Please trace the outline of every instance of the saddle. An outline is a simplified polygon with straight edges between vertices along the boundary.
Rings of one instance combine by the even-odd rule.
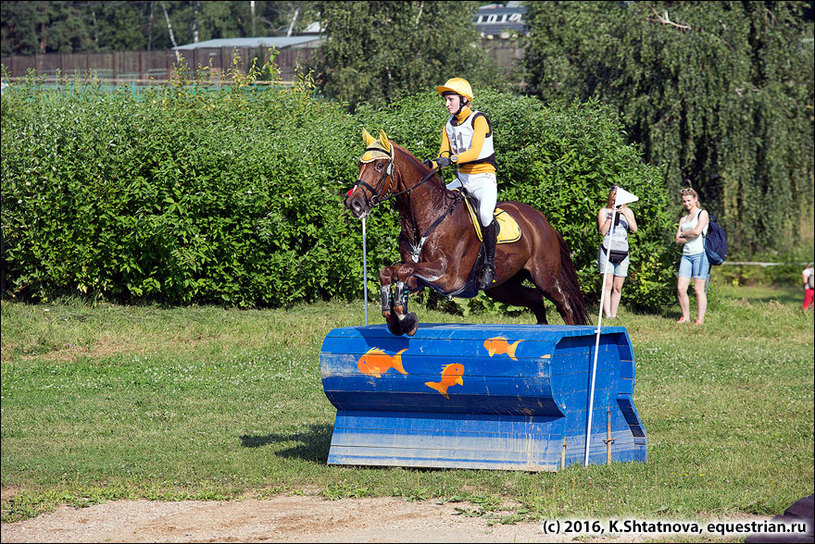
[[[477,279],[486,257],[481,226],[474,207],[470,201],[470,195],[456,187],[453,191],[459,192],[462,196],[477,236],[481,244],[477,258],[465,284],[455,292],[444,292],[430,282],[425,282],[419,279],[419,284],[430,288],[447,297],[472,298],[476,296],[479,291]],[[517,222],[506,210],[496,207],[494,216],[498,230],[496,244],[517,242],[521,237],[521,229]],[[415,247],[400,233],[400,244],[404,244],[411,252],[414,262],[418,262],[418,258],[422,245]]]
[[[470,196],[466,192],[460,191],[465,196],[464,201],[479,241],[482,242],[479,254],[465,284],[455,292],[445,293],[428,284],[432,288],[449,298],[455,297],[464,298],[471,298],[476,297],[479,291],[477,279],[485,258],[485,248],[483,242],[482,228],[474,207],[470,201]],[[521,230],[515,219],[507,212],[497,206],[494,215],[498,230],[496,244],[517,242],[521,237]]]
[[[521,237],[521,231],[519,226],[513,217],[500,207],[495,207],[494,216],[498,230],[496,244],[517,242]],[[466,195],[465,202],[477,236],[479,240],[483,242],[482,228],[473,206],[470,201],[470,197]]]

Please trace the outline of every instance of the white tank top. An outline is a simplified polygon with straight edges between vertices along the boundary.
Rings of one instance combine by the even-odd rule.
[[[454,116],[451,116],[445,126],[452,153],[453,155],[457,155],[471,149],[474,132],[473,124],[477,116],[485,114],[474,110],[471,115],[462,123],[458,125],[453,125]],[[476,160],[471,162],[487,162],[494,154],[493,137],[493,133],[491,127],[485,138],[484,143]]]
[[[704,239],[702,233],[694,238],[686,239],[688,240],[683,247],[683,255],[695,255],[704,252]],[[684,233],[693,230],[698,224],[699,218],[701,214],[701,210],[692,217],[689,215],[684,217],[681,227],[681,231]],[[708,225],[703,229],[703,234],[706,235],[708,231]]]

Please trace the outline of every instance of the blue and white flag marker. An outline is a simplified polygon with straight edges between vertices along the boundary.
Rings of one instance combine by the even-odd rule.
[[[605,265],[603,272],[603,278],[597,328],[591,376],[591,384],[589,394],[589,402],[585,448],[584,466],[588,466],[589,460],[589,449],[591,436],[592,414],[594,402],[595,382],[600,337],[605,295],[606,295],[606,279],[613,271],[610,262],[611,246],[613,238],[609,235],[609,246],[607,250]],[[638,201],[638,197],[620,187],[617,187],[610,230],[616,229],[616,217],[620,206]]]

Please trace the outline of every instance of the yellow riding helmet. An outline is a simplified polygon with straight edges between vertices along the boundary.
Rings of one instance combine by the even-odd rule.
[[[445,92],[454,92],[465,97],[469,101],[473,101],[473,93],[470,85],[468,81],[462,78],[451,78],[443,85],[437,87],[437,93],[442,94]]]

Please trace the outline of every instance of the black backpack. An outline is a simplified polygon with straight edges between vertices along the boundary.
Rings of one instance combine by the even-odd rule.
[[[709,261],[711,265],[720,265],[725,261],[727,254],[727,239],[725,230],[718,224],[716,215],[709,214],[709,221],[708,232],[704,239],[704,247]]]

